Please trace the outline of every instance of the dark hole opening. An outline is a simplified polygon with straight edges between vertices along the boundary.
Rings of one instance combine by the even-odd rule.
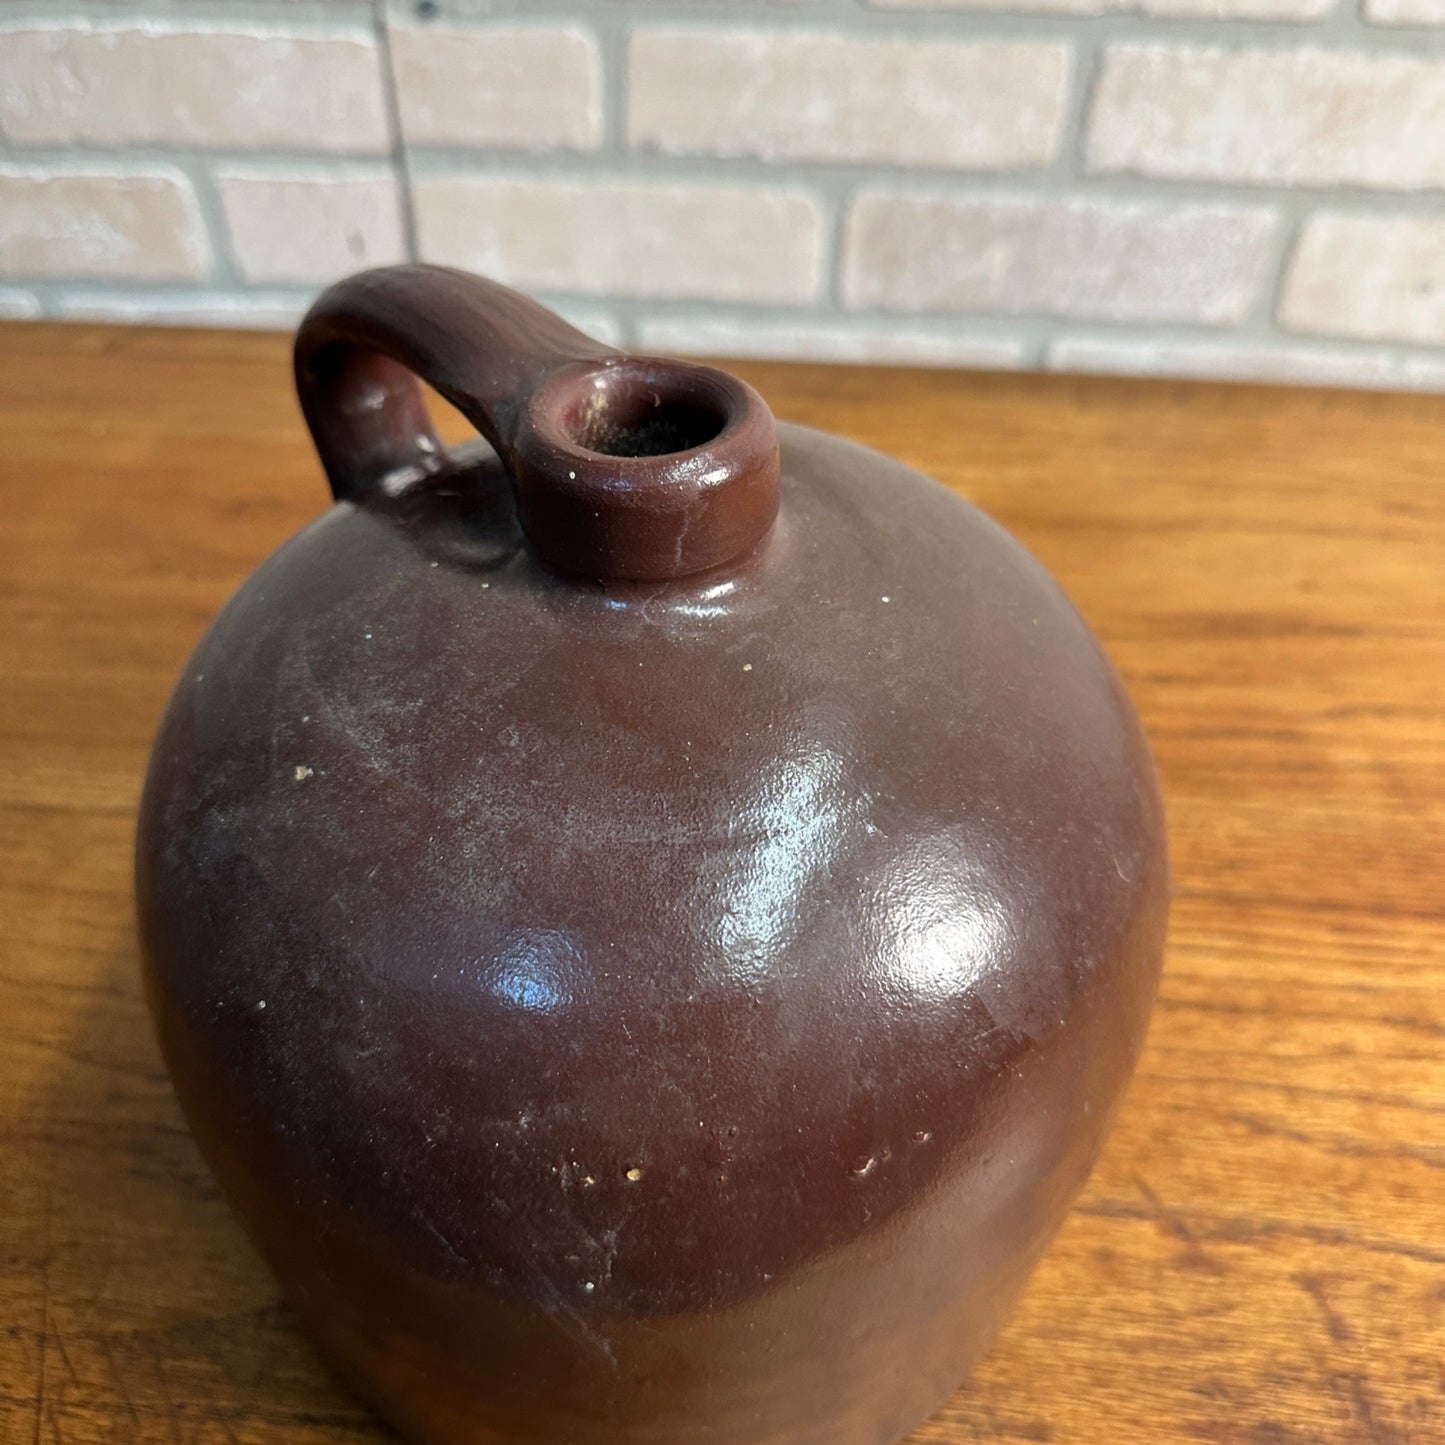
[[[669,397],[650,386],[599,389],[587,402],[571,428],[573,437],[581,447],[606,455],[624,457],[648,457],[689,450],[706,444],[722,432],[726,419],[718,407],[690,398]]]

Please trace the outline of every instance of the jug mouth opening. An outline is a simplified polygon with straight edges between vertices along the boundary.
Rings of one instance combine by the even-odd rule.
[[[715,368],[669,358],[616,355],[568,363],[552,374],[530,396],[511,455],[519,518],[530,543],[556,569],[599,579],[647,581],[674,579],[727,564],[752,550],[769,531],[777,511],[778,445],[776,427],[766,405],[747,384]]]
[[[574,443],[585,450],[612,457],[652,457],[695,450],[718,438],[730,419],[722,409],[688,394],[670,394],[657,387],[615,388],[583,409],[583,414],[569,426]]]
[[[560,421],[562,431],[572,446],[596,455],[617,458],[663,457],[695,451],[717,440],[735,418],[737,407],[728,389],[718,387],[707,369],[667,360],[633,357],[590,373],[571,388]]]

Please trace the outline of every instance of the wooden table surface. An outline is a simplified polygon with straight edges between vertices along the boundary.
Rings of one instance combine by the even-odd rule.
[[[1102,1161],[992,1356],[916,1441],[1280,1444],[1445,1442],[1445,469],[1445,399],[1143,382],[752,364],[740,367],[784,416],[848,434],[941,477],[1016,531],[1060,577],[1122,667],[1154,744],[1170,812],[1176,884],[1168,963],[1146,1056]],[[326,504],[323,485],[290,394],[286,340],[276,337],[14,324],[0,331],[0,1441],[349,1444],[389,1437],[325,1372],[209,1181],[174,1103],[139,995],[130,885],[132,820],[152,731],[173,680],[204,625],[253,565]]]

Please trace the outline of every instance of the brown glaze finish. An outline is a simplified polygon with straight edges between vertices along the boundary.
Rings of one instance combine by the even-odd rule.
[[[1165,838],[1153,771],[1129,702],[1082,620],[1037,563],[991,521],[915,473],[844,441],[784,425],[777,471],[757,460],[772,417],[739,383],[743,419],[707,442],[720,513],[757,519],[758,467],[776,478],[777,522],[723,564],[657,582],[596,558],[690,556],[655,544],[676,519],[678,456],[580,458],[578,489],[616,490],[636,466],[637,547],[608,523],[568,549],[583,513],[528,508],[515,418],[548,402],[534,432],[567,432],[575,413],[553,403],[582,367],[638,375],[685,413],[704,367],[620,358],[549,321],[514,355],[511,322],[534,308],[500,289],[420,267],[362,277],[322,299],[298,337],[300,391],[340,503],[263,565],[212,626],[180,681],[157,742],[142,809],[137,875],[149,994],[178,1093],[204,1150],[260,1247],[342,1370],[410,1436],[442,1445],[886,1445],[936,1407],[986,1346],[1088,1170],[1137,1056],[1157,981],[1166,909]],[[400,367],[413,367],[467,409],[498,451],[440,452]],[[647,411],[620,390],[616,447]]]

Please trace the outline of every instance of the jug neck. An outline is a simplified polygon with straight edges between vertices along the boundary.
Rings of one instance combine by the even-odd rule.
[[[628,355],[591,340],[536,303],[505,287],[450,268],[410,264],[367,272],[331,287],[311,308],[297,333],[295,359],[298,396],[336,498],[345,501],[407,469],[423,474],[444,465],[445,454],[427,412],[418,377],[458,408],[497,451],[514,484],[520,522],[529,544],[551,567],[601,581],[660,581],[690,576],[738,562],[756,548],[771,528],[778,506],[777,426],[764,400],[747,384],[716,368],[666,358]]]

